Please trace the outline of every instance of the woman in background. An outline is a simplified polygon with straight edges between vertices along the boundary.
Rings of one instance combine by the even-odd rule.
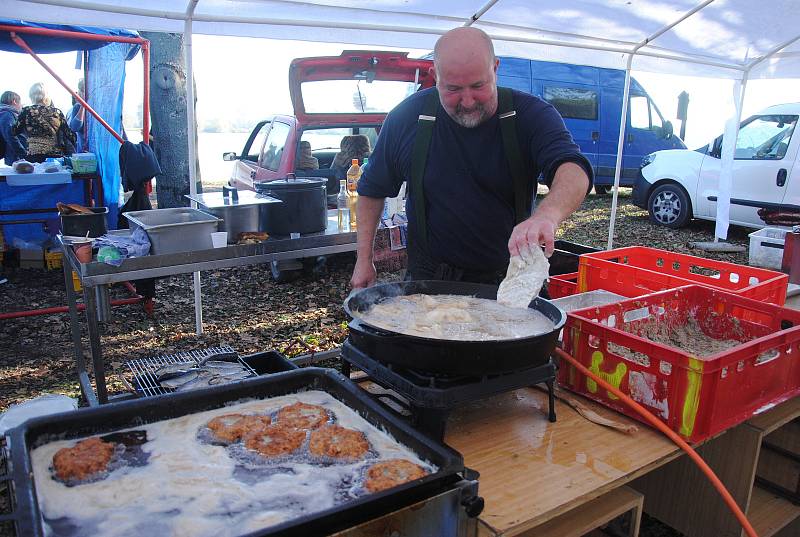
[[[31,162],[43,162],[50,157],[60,157],[74,153],[76,140],[75,133],[70,130],[62,111],[51,105],[51,100],[46,89],[42,83],[36,83],[31,88],[29,94],[32,104],[22,109],[12,130],[15,135],[23,134],[27,136],[28,142],[28,154],[26,159]]]

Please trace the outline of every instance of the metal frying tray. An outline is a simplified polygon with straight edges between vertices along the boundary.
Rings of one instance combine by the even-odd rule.
[[[45,533],[32,476],[30,451],[57,438],[76,438],[107,433],[221,407],[228,403],[247,398],[261,399],[309,390],[325,391],[357,412],[369,423],[387,432],[423,459],[431,462],[439,468],[437,472],[395,488],[364,496],[325,510],[301,517],[252,533],[247,536],[303,536],[329,534],[402,508],[455,486],[465,470],[462,456],[454,450],[431,439],[412,428],[379,404],[353,382],[334,370],[317,368],[304,368],[197,391],[145,398],[32,419],[9,431],[12,466],[9,472],[16,498],[14,517],[18,525],[18,534],[33,537],[43,537]]]

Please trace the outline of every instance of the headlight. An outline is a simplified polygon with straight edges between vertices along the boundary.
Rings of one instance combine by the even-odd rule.
[[[643,158],[641,162],[640,167],[643,168],[652,163],[656,158],[656,153],[651,153],[643,157]]]

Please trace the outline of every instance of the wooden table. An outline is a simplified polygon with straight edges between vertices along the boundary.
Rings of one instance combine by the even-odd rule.
[[[547,421],[547,394],[530,387],[471,404],[455,411],[449,420],[445,442],[463,454],[467,466],[480,472],[479,489],[486,506],[479,518],[477,532],[480,537],[517,536],[529,537],[582,535],[630,509],[640,510],[644,499],[644,509],[689,536],[705,537],[740,536],[740,526],[710,484],[676,446],[658,432],[581,397],[581,403],[600,414],[620,422],[638,424],[639,432],[629,435],[589,422],[561,401],[557,401],[557,423]],[[800,535],[800,508],[754,484],[755,472],[766,474],[761,446],[763,439],[783,431],[783,445],[800,447],[800,397],[780,404],[698,446],[698,450],[746,512],[762,537]]]
[[[484,497],[486,506],[480,517],[479,535],[508,536],[521,535],[554,519],[560,515],[617,489],[626,483],[680,456],[682,452],[664,436],[640,424],[638,432],[629,435],[589,422],[561,401],[556,402],[557,423],[547,421],[547,395],[543,392],[529,387],[468,405],[453,413],[449,421],[445,441],[464,455],[465,465],[480,472],[480,494]],[[581,401],[600,414],[625,423],[636,423],[630,419],[586,400]]]

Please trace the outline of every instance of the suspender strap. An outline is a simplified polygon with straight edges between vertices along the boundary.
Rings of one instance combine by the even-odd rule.
[[[513,180],[516,224],[519,224],[527,218],[526,206],[528,198],[532,196],[532,191],[529,195],[529,186],[526,176],[517,136],[515,121],[516,113],[513,109],[512,91],[508,88],[498,87],[498,113],[504,150]]]
[[[411,156],[411,192],[414,196],[415,216],[418,237],[421,241],[425,250],[427,250],[427,234],[426,205],[423,184],[423,179],[426,167],[427,159],[439,102],[438,90],[433,89],[426,99],[422,112],[418,119],[418,126]]]

